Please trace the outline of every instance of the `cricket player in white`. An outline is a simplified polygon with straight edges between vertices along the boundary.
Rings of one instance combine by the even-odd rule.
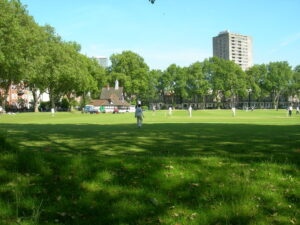
[[[142,109],[140,104],[139,104],[136,109],[135,114],[136,119],[137,117],[137,124],[140,129],[142,126],[143,117],[144,117]]]
[[[188,109],[189,113],[189,117],[192,117],[192,109],[191,104]]]

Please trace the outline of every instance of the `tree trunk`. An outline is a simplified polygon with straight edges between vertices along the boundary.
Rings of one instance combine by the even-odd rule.
[[[54,96],[51,90],[49,90],[50,104],[52,109],[53,108],[54,110],[55,107]]]
[[[3,91],[2,107],[3,109],[3,110],[7,111],[6,110],[6,108],[5,110],[7,100],[9,93],[9,89],[11,85],[10,83],[9,85],[4,88]]]
[[[71,104],[72,100],[71,102],[72,99],[71,94],[68,94],[66,95],[69,103],[69,109],[68,109],[71,113],[73,110],[73,106]]]
[[[35,89],[30,90],[32,91],[33,97],[33,102],[34,112],[39,112],[38,107],[38,102],[40,97],[41,96],[37,94],[37,90]]]
[[[278,110],[276,109],[278,109],[278,105],[280,94],[280,92],[276,93],[274,90],[273,105],[274,109]]]

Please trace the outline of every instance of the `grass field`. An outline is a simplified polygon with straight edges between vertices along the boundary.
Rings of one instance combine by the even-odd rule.
[[[0,224],[10,225],[15,224],[84,224],[91,225],[96,224],[115,225],[148,224],[197,225],[238,224],[243,225],[300,224],[300,115],[287,116],[286,111],[258,110],[251,112],[237,111],[237,117],[232,117],[230,111],[217,110],[193,111],[193,117],[189,118],[186,111],[175,111],[170,118],[165,111],[146,112],[143,128],[137,129],[133,114],[104,114],[94,115],[75,113],[57,113],[53,118],[49,113],[6,115],[0,115]]]

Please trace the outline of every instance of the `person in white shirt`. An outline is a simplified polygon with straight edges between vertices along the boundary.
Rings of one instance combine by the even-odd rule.
[[[172,116],[172,107],[170,105],[168,115],[171,116]]]
[[[236,109],[233,105],[232,110],[232,116],[235,117],[236,113]]]
[[[53,108],[51,108],[51,112],[52,116],[53,117],[55,113],[55,109]]]
[[[142,127],[143,117],[144,117],[142,109],[140,104],[139,104],[136,109],[135,114],[135,118],[137,118],[137,125],[140,129]]]
[[[296,114],[299,114],[299,106],[297,106],[296,109]]]
[[[292,116],[292,112],[293,108],[291,104],[288,109],[289,115],[290,116]]]
[[[190,104],[188,111],[189,111],[189,117],[192,117],[192,108]]]

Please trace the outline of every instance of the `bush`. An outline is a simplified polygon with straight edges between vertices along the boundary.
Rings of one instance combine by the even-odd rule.
[[[49,111],[51,107],[50,105],[50,101],[46,102],[41,102],[39,106],[39,111]]]
[[[144,111],[148,110],[148,106],[143,106],[141,107],[143,111]]]
[[[63,98],[61,101],[61,104],[60,105],[63,111],[68,111],[70,107],[70,104],[67,98]]]

